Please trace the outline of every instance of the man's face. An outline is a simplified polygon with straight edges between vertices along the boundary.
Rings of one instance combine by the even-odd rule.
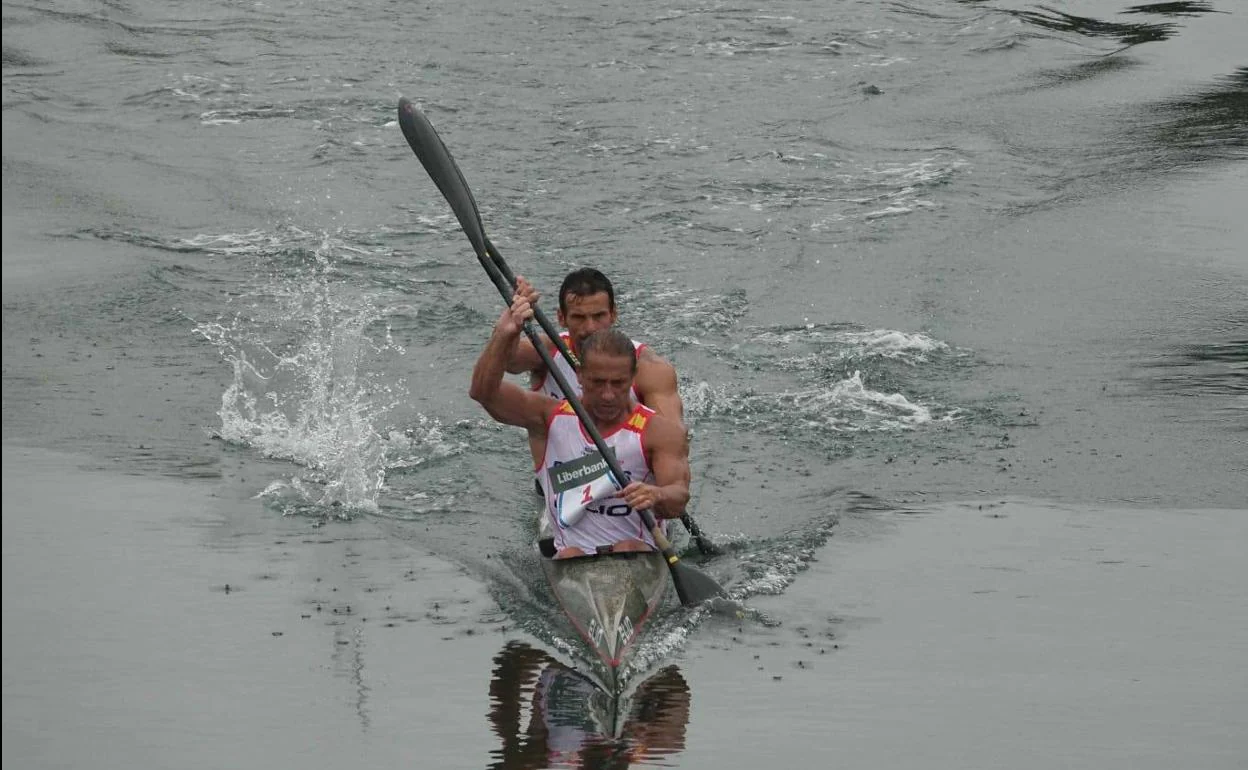
[[[566,311],[561,309],[558,314],[559,323],[567,329],[572,339],[574,349],[578,349],[581,342],[592,333],[612,326],[617,320],[617,313],[611,306],[607,292],[600,292],[588,295],[567,294],[565,298]]]
[[[610,424],[620,421],[632,409],[631,390],[633,382],[632,360],[630,356],[605,354],[599,351],[589,358],[577,372],[583,393],[583,404],[595,421]]]

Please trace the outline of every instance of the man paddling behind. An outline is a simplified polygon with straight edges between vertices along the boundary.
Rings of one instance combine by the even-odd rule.
[[[560,287],[557,320],[568,331],[560,336],[579,360],[584,339],[595,332],[613,327],[618,318],[613,285],[604,274],[594,268],[580,268],[567,274]],[[633,341],[638,362],[631,393],[634,400],[677,422],[683,422],[683,403],[679,394],[677,377],[674,367],[644,344]],[[559,399],[564,397],[555,379],[548,371],[539,353],[527,338],[521,338],[507,362],[506,370],[510,373],[530,372],[532,389]],[[575,388],[578,384],[575,371],[551,341],[546,341],[555,364]],[[516,292],[535,302],[538,295],[527,282],[518,278]],[[542,444],[531,440],[530,446],[535,462],[541,458]]]
[[[606,327],[580,339],[577,352],[581,365],[576,374],[583,405],[628,478],[623,489],[617,492],[607,465],[583,429],[568,403],[539,391],[526,390],[503,379],[508,363],[515,357],[524,321],[533,316],[530,299],[535,294],[521,278],[510,308],[502,313],[474,368],[469,394],[499,422],[526,428],[536,455],[558,559],[601,552],[656,550],[654,539],[634,510],[647,508],[660,518],[678,518],[689,498],[687,444],[683,424],[633,400],[632,393],[639,364],[635,345],[626,335]]]

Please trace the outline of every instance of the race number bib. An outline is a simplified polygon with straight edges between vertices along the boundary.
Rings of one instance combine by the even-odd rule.
[[[613,496],[621,487],[617,485],[607,463],[600,453],[595,452],[576,460],[553,466],[548,471],[549,485],[555,496],[555,515],[560,524],[565,528],[573,526],[583,517],[591,505],[601,499]]]

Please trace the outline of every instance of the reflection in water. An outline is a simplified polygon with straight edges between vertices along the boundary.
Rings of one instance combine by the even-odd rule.
[[[684,679],[675,665],[662,669],[616,701],[583,676],[535,648],[513,640],[497,655],[490,689],[491,705],[488,719],[503,745],[490,767],[497,770],[527,770],[541,768],[623,769],[636,764],[666,764],[665,759],[684,750],[691,695]]]

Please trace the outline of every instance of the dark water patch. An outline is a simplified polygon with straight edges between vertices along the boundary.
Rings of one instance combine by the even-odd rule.
[[[1042,88],[1072,85],[1123,72],[1141,65],[1139,60],[1121,56],[1105,56],[1074,64],[1059,70],[1049,70],[1036,75],[1037,87]]]
[[[76,125],[85,120],[77,111],[95,109],[96,105],[80,92],[73,90],[65,90],[42,86],[66,74],[64,70],[41,71],[19,73],[16,77],[26,79],[38,79],[33,82],[29,82],[16,90],[15,96],[23,97],[5,101],[5,109],[25,107],[22,111],[26,116],[42,124],[49,125],[57,124]]]
[[[1046,197],[1010,208],[1013,214],[1023,214],[1061,202],[1086,198],[1095,191],[1128,189],[1137,180],[1189,169],[1196,165],[1217,164],[1248,159],[1248,67],[1240,67],[1230,74],[1218,78],[1213,84],[1186,94],[1140,102],[1115,112],[1114,119],[1105,123],[1099,134],[1078,145],[1065,144],[1057,155],[1035,156],[1036,163],[1051,163],[1056,156],[1063,166]],[[1124,74],[1141,66],[1141,61],[1111,55],[1066,68],[1045,70],[1036,77],[1033,89],[1079,85],[1083,81]]]
[[[401,294],[416,295],[433,292],[457,290],[461,288],[458,282],[450,278],[436,275],[423,276],[410,270],[406,266],[395,270],[383,272],[375,276],[377,283],[384,289],[392,290]],[[435,267],[441,268],[446,266],[439,263]],[[463,267],[455,266],[461,273]]]
[[[993,54],[1012,51],[1026,47],[1028,40],[1041,36],[1033,34],[1014,32],[994,35],[992,39],[973,47],[971,51],[977,54]]]
[[[1147,391],[1174,397],[1203,399],[1212,406],[1211,419],[1218,415],[1231,417],[1228,427],[1248,430],[1248,317],[1241,316],[1234,327],[1225,332],[1211,334],[1215,339],[1173,344],[1162,350],[1159,355],[1137,365],[1141,384]]]
[[[1209,13],[1229,13],[1214,8],[1212,3],[1199,0],[1179,0],[1174,2],[1153,3],[1129,7],[1121,12],[1125,14],[1141,14],[1177,17],[1193,17]]]
[[[86,238],[94,238],[107,241],[116,241],[152,249],[173,252],[198,252],[205,251],[200,244],[179,239],[172,239],[149,233],[139,231],[120,229],[113,227],[93,227],[79,230],[72,233],[70,237]]]
[[[150,331],[163,331],[186,324],[187,320],[178,307],[204,278],[194,268],[153,265],[134,275],[106,287],[71,287],[34,300],[13,300],[5,303],[6,313],[12,312],[46,336],[56,336],[69,340],[84,340],[93,346],[124,352],[130,350]],[[175,348],[152,354],[182,355],[186,351]]]
[[[996,393],[967,400],[963,407],[967,424],[984,427],[992,436],[1002,436],[1002,442],[1008,442],[1008,431],[1003,429],[1036,427],[1039,423],[1034,408],[1023,402],[1017,394],[1007,393]]]
[[[109,53],[123,57],[143,60],[154,59],[160,60],[174,58],[180,54],[174,52],[154,50],[149,48],[144,48],[133,44],[116,41],[111,41],[105,44],[105,48]]]
[[[64,449],[87,450],[100,459],[98,470],[112,471],[121,470],[134,475],[157,476],[195,481],[220,480],[224,474],[220,458],[210,446],[201,454],[187,453],[184,436],[152,436],[147,439],[131,442],[109,442],[105,445],[96,444],[91,437],[84,436],[80,440],[60,445]]]
[[[938,11],[933,7],[927,7],[914,3],[902,2],[898,0],[892,0],[884,4],[890,10],[905,16],[915,16],[927,20],[940,21],[959,18],[951,14]]]
[[[240,16],[233,8],[222,18],[199,17],[178,19],[145,20],[138,12],[126,7],[111,8],[114,13],[107,11],[89,12],[65,10],[43,7],[28,7],[24,9],[45,18],[80,26],[125,33],[132,36],[161,35],[214,39],[221,35],[237,32],[252,33],[259,35],[269,35],[283,23],[284,17],[279,13],[266,14],[252,5],[245,16]]]
[[[126,30],[125,26],[122,22],[108,17],[102,13],[71,11],[45,7],[31,6],[23,9],[32,15],[76,25],[102,29],[119,30]],[[5,27],[9,23],[6,18]]]
[[[6,80],[10,74],[9,67],[33,67],[45,64],[45,62],[32,54],[16,47],[5,44],[0,52],[0,58],[5,69],[4,73]],[[7,19],[4,25],[8,25]]]
[[[1039,10],[1029,11],[1006,9],[1000,10],[1036,27],[1056,32],[1072,33],[1081,37],[1112,39],[1126,47],[1165,40],[1176,34],[1179,25],[1169,22],[1128,24],[1069,14],[1046,6],[1038,6]]]
[[[1136,132],[1151,145],[1166,147],[1178,152],[1177,161],[1185,164],[1210,161],[1241,160],[1248,158],[1248,65],[1220,78],[1211,86],[1192,94],[1162,101],[1141,114]]]

